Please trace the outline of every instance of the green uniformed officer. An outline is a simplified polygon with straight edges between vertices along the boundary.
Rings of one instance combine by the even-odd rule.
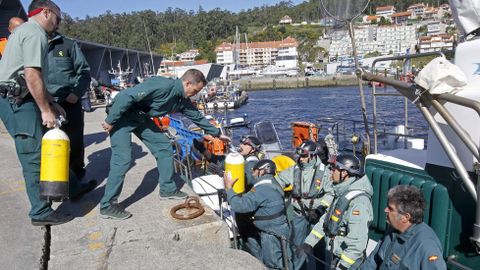
[[[72,217],[53,211],[49,202],[40,199],[39,175],[40,171],[41,139],[44,133],[44,126],[51,129],[56,124],[56,112],[64,114],[63,108],[52,103],[53,99],[50,94],[46,91],[43,78],[46,68],[46,55],[48,47],[48,41],[47,34],[55,31],[60,21],[60,8],[50,0],[36,0],[31,3],[28,10],[30,19],[19,27],[11,34],[2,58],[0,62],[0,116],[9,133],[14,139],[17,155],[22,166],[28,197],[32,207],[29,214],[33,225],[56,225],[70,221]],[[18,89],[22,86],[29,91],[24,91],[20,94],[12,89]],[[26,86],[22,85],[24,79]]]
[[[371,196],[374,190],[366,176],[360,177],[360,161],[354,156],[350,154],[341,154],[336,157],[331,166],[331,177],[334,187],[335,198],[331,206],[327,212],[314,227],[306,239],[304,244],[297,249],[296,253],[303,251],[308,251],[322,239],[325,239],[330,257],[330,263],[333,268],[342,270],[349,269],[356,269],[363,261],[368,239],[368,227],[373,218],[373,211],[371,201]]]
[[[246,244],[246,249],[253,255],[262,261],[267,267],[275,269],[291,269],[290,252],[287,242],[289,238],[290,234],[286,213],[283,188],[275,181],[276,166],[274,162],[267,159],[256,162],[252,170],[252,175],[254,179],[254,184],[248,193],[240,194],[236,194],[232,188],[234,182],[229,175],[225,175],[225,187],[227,191],[227,199],[230,204],[232,210],[237,213],[252,213],[252,217],[254,225],[250,240]],[[285,244],[282,250],[282,240]]]
[[[65,110],[67,123],[62,125],[62,129],[66,132],[70,140],[71,149],[70,152],[70,167],[78,179],[82,179],[85,175],[84,152],[84,143],[83,139],[84,133],[84,114],[80,100],[89,87],[90,83],[90,67],[78,45],[75,41],[56,32],[50,35],[48,53],[48,69],[46,82],[47,88],[58,104]]]
[[[112,155],[110,163],[110,170],[103,198],[101,200],[100,213],[103,218],[122,219],[130,218],[131,214],[116,203],[121,192],[125,175],[130,166],[131,158],[131,133],[135,134],[149,149],[156,159],[159,175],[160,199],[179,199],[186,198],[187,194],[179,190],[173,180],[173,150],[169,139],[160,130],[151,119],[151,117],[159,117],[175,111],[182,113],[210,135],[217,136],[224,140],[230,140],[225,135],[221,135],[219,129],[210,124],[208,120],[197,110],[189,99],[198,93],[206,83],[204,75],[196,69],[190,69],[185,72],[181,79],[176,80],[160,77],[153,77],[134,87],[122,91],[116,96],[105,121],[102,125],[105,130],[110,133]]]
[[[329,178],[330,176],[329,166],[327,165],[328,155],[328,150],[324,142],[316,143],[312,141],[305,141],[295,150],[298,157],[297,164],[279,173],[276,178],[282,187],[292,185],[291,204],[293,208],[293,213],[291,219],[293,235],[293,242],[295,246],[301,245],[304,241],[311,229],[319,220],[331,203],[333,199],[333,189],[332,184]],[[298,254],[293,260],[295,269],[300,269],[306,263],[313,266],[316,263],[303,254]]]
[[[440,242],[434,231],[426,224],[422,222],[425,203],[423,196],[419,189],[413,186],[399,185],[389,190],[387,206],[385,209],[387,221],[389,225],[387,231],[383,237],[377,244],[376,248],[368,257],[361,267],[362,270],[372,270],[379,269],[383,270],[392,269],[392,270],[399,269],[447,270]]]

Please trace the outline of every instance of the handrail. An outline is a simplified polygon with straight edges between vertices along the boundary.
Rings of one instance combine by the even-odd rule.
[[[419,53],[389,57],[384,57],[375,59],[372,63],[372,70],[374,70],[377,63],[379,62],[395,60],[405,60],[427,56],[436,55],[443,57],[445,57],[445,54],[454,52],[451,50],[446,50],[444,51],[437,51],[433,52]],[[372,104],[373,108],[372,112],[373,124],[373,137],[374,142],[373,143],[374,153],[378,153],[378,140],[377,121],[376,123],[377,117],[377,101],[376,103],[377,96],[389,96],[384,94],[377,94],[375,84],[372,88],[373,93],[372,98]],[[404,125],[408,127],[408,104],[405,98],[404,105]]]
[[[476,202],[477,200],[477,194],[476,189],[467,171],[453,148],[448,141],[444,133],[434,119],[427,107],[432,104],[432,100],[435,101],[435,97],[427,93],[422,94],[421,90],[416,87],[416,85],[391,79],[366,72],[364,72],[360,69],[355,72],[364,80],[381,82],[392,86],[403,95],[416,104],[427,121],[446,153],[448,157],[460,175],[465,186]],[[442,98],[446,100],[451,100],[474,107],[477,112],[480,112],[480,105],[467,99],[447,94],[443,94]],[[463,140],[467,140],[463,133],[459,133],[455,133]],[[447,118],[445,121],[452,126],[453,121]],[[443,105],[439,104],[443,109]],[[475,151],[471,152],[475,155]]]

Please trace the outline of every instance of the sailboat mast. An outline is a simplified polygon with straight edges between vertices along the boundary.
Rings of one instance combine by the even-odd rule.
[[[146,27],[144,20],[142,18],[142,22],[143,24],[146,37],[148,49],[150,54],[151,62],[152,66],[152,70],[153,74],[155,74],[155,70],[153,56],[151,49],[150,43]]]

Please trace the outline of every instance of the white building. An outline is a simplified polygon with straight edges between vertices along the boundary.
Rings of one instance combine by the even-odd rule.
[[[194,61],[196,56],[200,55],[199,50],[195,49],[193,49],[188,51],[187,51],[177,55],[178,56],[180,61],[186,61],[186,62],[190,61]]]
[[[422,17],[424,14],[426,6],[424,3],[417,3],[419,4],[414,4],[409,6],[406,10],[412,12],[412,17],[416,18],[417,17]]]
[[[288,37],[281,41],[258,42],[244,43],[240,43],[239,54],[239,64],[255,67],[262,67],[268,65],[279,65],[289,67],[293,65],[297,67],[297,58],[298,54],[297,51],[298,43],[294,38]],[[235,62],[234,55],[235,45],[228,43],[223,43],[215,49],[217,56],[217,64],[231,64]]]
[[[221,44],[215,49],[216,55],[216,62],[219,64],[232,64],[234,63],[233,46],[231,43],[225,43],[225,42]]]
[[[296,40],[294,38],[288,37],[282,41],[278,49],[278,54],[275,60],[275,66],[279,68],[287,68],[285,69],[296,68],[298,65],[297,60],[298,54],[297,50],[298,44]]]
[[[420,37],[419,48],[420,46],[420,52],[430,52],[444,50],[450,50],[453,48],[454,38],[453,36],[446,34],[441,34],[443,35],[431,36],[424,36]]]
[[[439,21],[435,21],[433,22],[429,22],[427,25],[427,36],[433,36],[443,34],[447,33],[446,32],[446,24],[442,23]]]
[[[392,23],[397,24],[402,24],[406,22],[407,22],[408,19],[412,19],[412,12],[410,11],[406,11],[404,12],[393,13],[395,14],[391,15]]]
[[[374,15],[383,17],[386,19],[391,20],[391,15],[393,15],[396,11],[395,7],[393,6],[382,6],[376,8],[376,14]]]
[[[293,21],[292,20],[288,15],[284,15],[286,16],[283,16],[279,23],[279,24],[283,25],[281,24],[292,24]]]
[[[413,49],[417,43],[416,26],[414,25],[390,25],[388,26],[379,26],[377,29],[377,34],[376,38],[378,47],[378,51],[384,54],[388,54],[391,52],[395,54],[404,54],[408,48]]]
[[[416,26],[410,25],[391,25],[387,26],[365,25],[367,26],[356,27],[355,30],[356,44],[358,55],[364,55],[368,53],[377,51],[384,55],[392,53],[395,54],[404,54],[408,48],[413,49],[417,43]],[[331,36],[332,42],[329,51],[330,59],[352,56],[351,42],[348,33],[345,31],[336,31]]]

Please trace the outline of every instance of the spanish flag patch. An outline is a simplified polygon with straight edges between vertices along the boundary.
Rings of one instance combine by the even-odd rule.
[[[428,260],[431,262],[436,261],[438,258],[438,256],[434,255],[430,256],[429,255]]]
[[[352,215],[358,215],[356,216],[360,215],[360,211],[358,210],[354,210],[353,212],[352,210]]]

